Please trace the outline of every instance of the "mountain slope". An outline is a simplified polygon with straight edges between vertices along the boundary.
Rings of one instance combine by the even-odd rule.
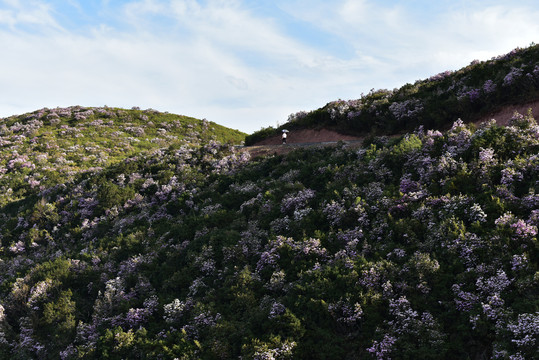
[[[308,112],[303,111],[290,115],[287,122],[277,129],[271,127],[263,129],[246,137],[246,145],[252,145],[285,129],[291,130],[305,128],[328,128],[349,135],[371,134],[386,135],[411,131],[422,125],[426,128],[440,130],[449,128],[456,118],[460,118],[467,123],[476,121],[486,115],[512,105],[539,100],[539,45],[533,45],[523,49],[518,48],[507,54],[485,61],[474,61],[469,66],[454,72],[448,71],[433,76],[428,79],[417,81],[413,84],[407,84],[398,89],[390,90],[374,90],[356,100],[339,100],[328,103],[324,107]]]
[[[152,359],[285,358],[306,359],[347,358],[410,359],[535,357],[539,308],[537,294],[539,203],[539,128],[533,117],[517,115],[507,128],[488,123],[476,130],[457,121],[448,132],[422,131],[399,138],[374,138],[366,149],[310,148],[251,161],[232,147],[210,142],[196,146],[171,147],[112,163],[92,173],[72,176],[68,181],[46,186],[24,200],[5,204],[0,211],[0,238],[2,242],[0,269],[0,353],[3,357],[51,359]]]

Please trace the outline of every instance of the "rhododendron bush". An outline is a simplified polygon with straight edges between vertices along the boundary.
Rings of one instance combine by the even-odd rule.
[[[500,127],[493,121],[475,128],[458,121],[446,133],[421,129],[402,137],[373,139],[365,148],[353,149],[346,146],[304,148],[285,155],[254,159],[215,139],[207,123],[183,124],[170,119],[158,125],[152,112],[76,108],[48,110],[22,118],[4,119],[0,125],[2,148],[0,163],[1,208],[0,213],[0,353],[2,358],[29,359],[196,359],[200,358],[289,359],[363,358],[382,359],[472,358],[529,359],[537,356],[539,317],[537,290],[539,286],[537,233],[539,224],[539,128],[532,116],[515,114],[510,126]],[[393,111],[404,118],[421,109],[418,103],[403,103]],[[118,118],[129,115],[133,123],[120,125]]]

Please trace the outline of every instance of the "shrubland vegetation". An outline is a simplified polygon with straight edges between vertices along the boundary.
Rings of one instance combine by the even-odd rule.
[[[166,147],[194,146],[212,140],[222,143],[239,144],[244,140],[245,134],[239,131],[226,128],[212,122],[166,113],[162,113],[152,109],[142,110],[135,108],[128,110],[107,107],[99,108],[88,108],[75,106],[68,108],[43,109],[27,114],[1,119],[0,126],[0,205],[22,198],[38,190],[68,182],[85,172],[89,176],[113,164],[141,153],[150,153]]]
[[[255,159],[230,144],[242,141],[245,135],[205,121],[150,110],[76,107],[44,110],[0,120],[0,358],[23,359],[447,359],[536,359],[539,333],[539,248],[537,238],[539,223],[539,127],[531,114],[515,114],[508,127],[499,126],[493,121],[475,127],[457,120],[443,132],[422,125],[400,137],[371,136],[361,149],[348,148],[343,142],[333,147],[312,147]],[[408,98],[407,113],[415,116],[431,106]],[[534,74],[517,62],[513,66],[535,83]],[[522,59],[533,47],[499,60]],[[455,74],[451,74],[436,81],[452,83]],[[422,112],[426,124],[441,125]]]
[[[374,90],[356,100],[339,100],[331,102],[319,109],[307,112],[303,111],[290,115],[287,122],[278,128],[268,127],[247,136],[246,144],[251,145],[269,136],[274,135],[282,129],[311,128],[330,128],[343,133],[386,135],[412,131],[421,125],[431,129],[448,129],[456,118],[461,118],[466,122],[473,121],[490,112],[497,110],[505,105],[525,102],[537,98],[539,94],[539,45],[533,45],[523,49],[518,48],[505,55],[496,57],[488,61],[474,61],[468,66],[457,71],[447,71],[423,80],[419,80],[412,84],[407,84],[398,89],[390,90],[383,89]]]
[[[77,120],[70,124],[31,125],[48,117],[53,109],[42,114],[3,120],[1,172],[3,191],[0,213],[0,357],[18,359],[231,359],[325,359],[330,358],[419,359],[530,359],[536,356],[539,315],[537,289],[539,284],[537,230],[539,223],[539,127],[531,116],[515,115],[509,127],[500,127],[491,122],[476,129],[457,121],[447,133],[421,129],[397,139],[374,138],[366,148],[350,150],[344,146],[306,149],[249,161],[248,153],[237,153],[234,147],[211,140],[211,131],[205,133],[201,122],[193,122],[189,141],[170,144],[163,148],[120,155],[123,146],[140,144],[121,133],[108,152],[104,144],[92,151],[102,135],[94,135],[85,143],[75,135],[95,129]],[[178,127],[188,127],[185,119],[179,119]],[[92,122],[108,121],[95,114]],[[64,138],[62,130],[75,134]],[[67,115],[59,121],[74,121]]]

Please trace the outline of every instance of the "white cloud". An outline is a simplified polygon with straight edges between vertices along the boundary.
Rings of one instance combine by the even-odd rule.
[[[145,1],[131,3],[125,7],[127,15],[132,23],[139,24],[145,22],[145,18],[150,15],[157,15],[175,22],[167,36],[171,39],[185,38],[185,31],[193,36],[195,40],[203,41],[214,47],[231,54],[248,66],[242,59],[244,52],[248,52],[252,55],[267,57],[273,61],[292,61],[302,66],[312,66],[315,62],[314,58],[321,54],[282,33],[273,19],[255,14],[244,7],[240,1],[209,0],[204,6],[193,0],[173,0],[167,2],[152,0],[144,0]]]
[[[10,28],[14,28],[16,21],[15,17],[12,11],[8,10],[0,10],[0,24],[4,24],[9,26]]]
[[[323,48],[315,38],[307,41],[288,28],[277,16],[258,11],[257,7],[238,0],[210,0],[203,2],[192,0],[145,0],[131,1],[121,6],[102,0],[104,17],[95,19],[92,30],[70,31],[60,25],[55,17],[61,9],[42,1],[0,0],[0,26],[0,42],[4,46],[0,66],[9,70],[0,72],[0,117],[46,107],[75,105],[96,106],[146,107],[200,117],[249,132],[285,121],[289,113],[317,108],[337,98],[357,98],[372,88],[391,88],[446,70],[459,68],[475,58],[484,59],[507,52],[516,46],[527,46],[539,32],[535,19],[539,14],[536,8],[500,5],[466,10],[458,9],[435,13],[434,18],[424,21],[410,8],[366,0],[319,1],[311,0],[279,0],[281,6],[297,25],[316,30],[350,50],[346,55]],[[37,32],[22,31],[28,25],[41,29]]]
[[[61,26],[54,19],[51,6],[46,3],[39,1],[34,1],[22,2],[19,0],[2,0],[0,4],[1,6],[3,2],[4,9],[0,9],[0,24],[6,24],[14,31],[18,26],[33,25],[60,30],[61,30]]]
[[[352,0],[348,0],[343,3],[338,10],[338,14],[346,23],[351,24],[361,24],[366,22],[371,12],[370,5],[364,0],[358,0],[354,1]]]
[[[388,77],[395,79],[394,86],[398,86],[403,81],[412,81],[436,72],[447,70],[454,70],[466,65],[475,58],[485,60],[493,56],[505,53],[517,46],[526,46],[535,41],[539,30],[539,24],[536,20],[539,15],[538,6],[528,3],[522,5],[497,1],[479,2],[471,2],[464,5],[454,4],[450,7],[441,6],[435,11],[428,12],[428,19],[422,9],[414,8],[412,4],[396,4],[392,2],[376,2],[372,0],[343,0],[330,2],[324,1],[288,0],[281,5],[283,9],[296,18],[335,35],[342,42],[355,49],[356,55],[371,58],[376,65],[370,68],[375,88],[377,83],[389,83]],[[364,62],[357,57],[348,60],[351,64]],[[302,11],[308,5],[308,11]],[[422,6],[416,2],[416,6]]]
[[[488,7],[476,10],[472,12],[466,13],[459,11],[448,14],[443,20],[441,27],[447,29],[447,38],[462,39],[463,47],[469,44],[478,48],[491,48],[496,45],[506,47],[521,43],[527,40],[527,45],[534,40],[539,32],[539,24],[536,20],[539,15],[538,9],[521,8],[514,6],[499,6]]]
[[[280,99],[288,90],[289,82],[294,77],[281,74],[273,75],[269,72],[258,72],[256,68],[247,66],[236,52],[225,46],[214,45],[215,38],[197,39],[179,43],[171,39],[160,39],[150,34],[138,34],[128,35],[108,30],[84,36],[59,33],[52,37],[4,33],[0,35],[0,40],[7,51],[0,61],[4,69],[10,70],[0,75],[0,96],[3,100],[2,117],[43,107],[67,106],[77,104],[88,106],[104,105],[130,107],[135,105],[200,117],[204,117],[228,126],[249,131],[257,130],[269,121],[273,124],[275,112],[266,108],[273,107],[290,106],[294,96],[284,99]],[[269,56],[272,51],[265,50]]]
[[[151,15],[157,15],[162,14],[166,15],[168,13],[167,8],[168,6],[161,1],[153,0],[144,0],[127,3],[124,7],[124,12],[127,21],[128,21],[133,25],[140,27],[147,26],[147,22],[145,19],[146,16]]]
[[[172,0],[171,2],[171,6],[174,15],[180,18],[183,18],[192,14],[198,17],[201,11],[201,7],[197,1],[193,0]]]

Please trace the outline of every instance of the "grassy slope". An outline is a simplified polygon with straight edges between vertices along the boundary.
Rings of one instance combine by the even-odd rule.
[[[151,109],[147,110],[110,108],[87,108],[77,107],[38,110],[34,112],[0,120],[0,204],[16,199],[24,198],[27,194],[49,186],[68,181],[79,173],[88,171],[95,172],[110,165],[145,152],[152,152],[162,148],[186,146],[195,146],[213,140],[223,143],[239,144],[244,140],[245,134],[214,123],[185,116],[159,112]]]

